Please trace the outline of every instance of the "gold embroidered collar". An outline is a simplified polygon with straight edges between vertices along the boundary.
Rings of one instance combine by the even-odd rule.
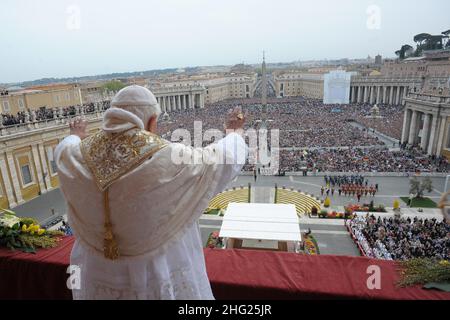
[[[127,173],[141,164],[155,153],[167,145],[165,141],[156,135],[144,130],[135,128],[122,133],[107,133],[101,131],[83,140],[80,146],[82,154],[94,176],[97,185],[101,191],[104,191],[119,178]]]

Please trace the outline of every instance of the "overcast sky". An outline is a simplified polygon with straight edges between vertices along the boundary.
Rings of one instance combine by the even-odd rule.
[[[419,32],[439,33],[450,28],[450,1],[446,0],[312,0],[128,0],[124,1],[110,0],[1,0],[0,13],[0,82],[14,82],[49,77],[66,77],[189,66],[247,63],[256,63],[262,60],[262,49],[266,50],[267,62],[289,62],[297,60],[348,58],[373,56],[379,53],[385,56],[394,56],[394,52],[404,43],[413,44],[412,37]]]

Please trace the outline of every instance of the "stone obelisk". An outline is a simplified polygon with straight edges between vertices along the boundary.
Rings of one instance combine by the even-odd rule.
[[[262,73],[262,84],[261,82],[262,88],[262,97],[261,101],[263,113],[263,120],[264,122],[267,118],[267,81],[266,66],[265,57],[265,53],[263,50],[263,54]]]

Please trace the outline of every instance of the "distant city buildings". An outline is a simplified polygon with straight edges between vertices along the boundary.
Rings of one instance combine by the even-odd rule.
[[[333,61],[334,65],[325,62],[302,62],[300,66],[289,64],[267,64],[267,90],[279,97],[290,97],[301,96],[323,100],[325,75],[337,69],[351,73],[349,103],[363,103],[378,104],[382,114],[382,104],[405,105],[404,125],[401,139],[403,143],[418,146],[427,154],[450,157],[450,49],[444,50],[425,51],[421,57],[412,57],[401,60],[382,60],[381,56],[358,60]],[[27,111],[44,108],[56,110],[54,119],[39,123],[30,118],[24,123],[7,127],[0,124],[0,207],[13,207],[59,186],[53,156],[54,148],[68,132],[66,120],[60,117],[58,110],[68,107],[83,105],[96,105],[100,102],[111,99],[114,92],[105,91],[105,85],[109,80],[97,80],[63,84],[53,84],[29,87],[3,86],[0,90],[0,111],[4,114],[31,113]],[[146,86],[153,91],[163,111],[169,113],[177,110],[203,108],[210,104],[229,99],[253,98],[260,95],[262,85],[261,72],[252,66],[241,64],[230,67],[221,66],[179,70],[168,73],[117,79],[125,85],[134,84]],[[94,112],[87,115],[90,133],[100,129],[103,112],[96,107]]]

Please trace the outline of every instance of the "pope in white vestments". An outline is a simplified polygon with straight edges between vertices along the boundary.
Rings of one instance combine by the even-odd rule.
[[[157,134],[157,120],[161,111],[156,99],[148,89],[138,86],[132,86],[122,89],[112,100],[111,107],[105,114],[101,130],[88,137],[86,133],[86,122],[79,120],[71,124],[71,135],[64,139],[55,150],[55,155],[61,187],[68,206],[68,220],[76,239],[71,256],[71,265],[78,266],[81,273],[80,286],[72,290],[74,299],[214,299],[206,271],[198,220],[213,196],[222,191],[225,187],[241,170],[247,155],[247,147],[240,133],[228,133],[223,139],[205,148],[194,148],[161,139]],[[234,109],[226,123],[227,129],[242,129],[245,120],[240,109]]]

